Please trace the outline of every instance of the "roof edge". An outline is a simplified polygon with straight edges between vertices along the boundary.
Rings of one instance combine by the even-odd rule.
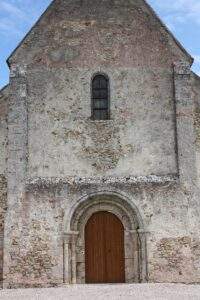
[[[193,70],[192,73],[192,75],[198,80],[199,80],[200,83],[200,75],[196,74]]]
[[[9,83],[7,84],[0,89],[0,93],[2,93],[7,89],[9,88],[10,84]]]
[[[173,40],[176,44],[185,54],[185,55],[189,58],[190,64],[191,67],[194,61],[194,59],[190,54],[179,41],[167,26],[162,20],[156,12],[152,7],[151,5],[147,3],[147,0],[143,0],[146,6],[152,13],[167,33],[171,36]]]
[[[24,37],[19,43],[16,47],[11,53],[7,59],[6,62],[9,68],[10,68],[10,60],[15,53],[20,47],[24,42],[29,35],[34,29],[42,19],[49,9],[51,9],[51,8],[56,0],[52,0],[52,1],[44,11],[39,18],[38,18],[34,24],[26,34]]]

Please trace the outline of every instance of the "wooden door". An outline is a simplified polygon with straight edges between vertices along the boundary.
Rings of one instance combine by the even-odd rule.
[[[120,220],[114,215],[110,213],[106,212],[100,212],[93,214],[87,223],[85,229],[85,253],[86,283],[125,283],[125,268],[124,245],[124,229],[122,224]]]

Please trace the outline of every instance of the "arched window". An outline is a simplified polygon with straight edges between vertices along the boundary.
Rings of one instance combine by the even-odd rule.
[[[99,74],[93,78],[92,83],[92,119],[95,120],[106,120],[110,118],[110,114],[109,87],[109,79],[105,75]]]

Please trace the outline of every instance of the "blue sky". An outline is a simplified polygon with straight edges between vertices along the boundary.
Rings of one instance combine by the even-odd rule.
[[[8,83],[9,70],[6,64],[6,59],[42,13],[51,2],[51,0],[0,0],[0,87],[2,87]],[[193,66],[193,70],[200,75],[200,0],[148,0],[148,2],[167,25],[181,43],[195,59],[195,62]]]

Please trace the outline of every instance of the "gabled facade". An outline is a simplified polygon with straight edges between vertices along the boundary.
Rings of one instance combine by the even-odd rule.
[[[55,0],[7,61],[11,70],[9,87],[2,91],[0,102],[0,114],[2,137],[0,144],[3,153],[0,163],[0,200],[2,204],[3,287],[24,287],[55,286],[72,283],[147,282],[174,282],[195,283],[200,282],[199,261],[200,257],[199,158],[199,124],[200,78],[190,71],[193,60],[161,22],[144,0],[72,0]],[[7,199],[7,211],[5,205],[5,194]]]

